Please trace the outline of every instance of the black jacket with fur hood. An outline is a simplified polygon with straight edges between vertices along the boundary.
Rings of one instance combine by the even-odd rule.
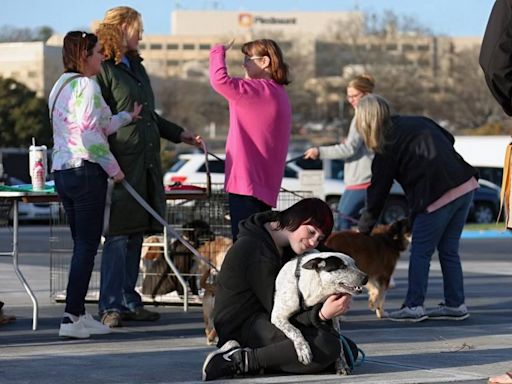
[[[239,235],[237,240],[227,253],[218,277],[218,287],[215,298],[214,314],[214,325],[219,338],[218,347],[222,345],[227,341],[233,339],[238,341],[243,346],[251,332],[252,322],[256,316],[262,313],[268,315],[269,323],[274,301],[275,280],[282,266],[292,258],[296,256],[290,248],[285,249],[283,257],[281,257],[275,243],[263,224],[275,220],[275,212],[266,212],[253,215],[241,223]],[[322,303],[312,308],[298,313],[291,320],[296,324],[319,327],[326,325],[317,318]]]

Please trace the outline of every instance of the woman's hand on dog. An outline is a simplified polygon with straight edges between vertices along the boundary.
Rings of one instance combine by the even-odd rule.
[[[328,297],[324,303],[319,313],[320,320],[328,320],[341,315],[345,313],[349,310],[352,299],[352,296],[348,294],[336,294]]]

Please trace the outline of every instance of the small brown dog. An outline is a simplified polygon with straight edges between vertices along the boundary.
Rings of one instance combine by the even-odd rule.
[[[215,344],[217,336],[213,323],[213,316],[212,318],[216,288],[216,279],[218,271],[221,267],[227,251],[232,244],[232,240],[226,237],[218,236],[213,240],[202,245],[197,251],[208,260],[216,269],[211,268],[207,263],[197,261],[194,269],[201,276],[200,281],[200,287],[204,289],[204,294],[202,299],[203,317],[205,325],[205,332],[207,340],[207,344],[211,345]]]
[[[401,252],[406,250],[410,242],[410,237],[411,227],[408,219],[401,219],[391,224],[378,226],[373,229],[371,235],[367,235],[354,231],[344,231],[332,233],[325,242],[325,246],[337,252],[345,253],[350,256],[355,260],[357,267],[368,275],[368,282],[366,286],[369,296],[369,308],[375,311],[378,318],[386,317],[387,315],[384,310],[384,305],[385,297],[391,277],[394,271]]]

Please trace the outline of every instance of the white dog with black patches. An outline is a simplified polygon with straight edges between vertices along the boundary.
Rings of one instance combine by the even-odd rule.
[[[294,344],[299,361],[305,365],[309,364],[312,360],[312,353],[309,345],[299,330],[289,322],[289,318],[296,313],[303,307],[311,307],[326,300],[331,295],[343,293],[353,295],[362,293],[362,288],[367,282],[367,275],[356,267],[354,260],[350,257],[341,253],[313,251],[291,260],[284,265],[277,276],[275,284],[275,294],[274,305],[271,316],[271,322],[284,333]],[[350,369],[345,359],[342,347],[336,367],[337,372],[341,374],[350,374]],[[333,319],[333,323],[339,334],[339,323],[338,319]]]

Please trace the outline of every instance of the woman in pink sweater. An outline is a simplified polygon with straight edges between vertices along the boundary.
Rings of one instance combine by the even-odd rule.
[[[228,194],[233,239],[236,240],[238,232],[238,223],[254,213],[269,210],[276,205],[284,170],[291,130],[291,107],[284,85],[288,84],[288,65],[284,62],[281,50],[273,40],[262,39],[245,43],[241,49],[244,56],[243,66],[245,71],[245,79],[230,77],[228,73],[225,58],[226,51],[230,48],[233,42],[226,45],[215,45],[210,52],[210,82],[214,90],[227,99],[230,113],[230,125],[226,145],[225,178],[225,189]]]

